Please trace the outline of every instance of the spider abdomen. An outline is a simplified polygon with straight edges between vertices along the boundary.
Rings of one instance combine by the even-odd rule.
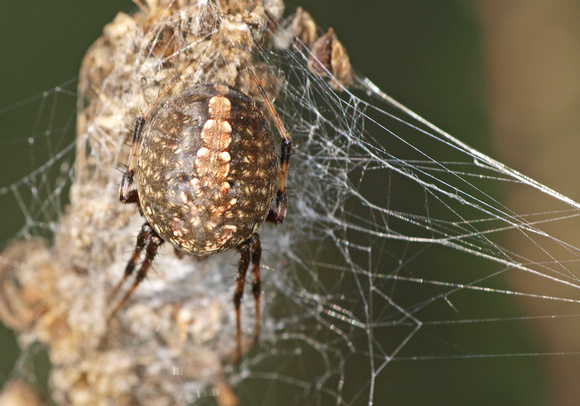
[[[192,87],[164,104],[143,128],[137,173],[137,185],[140,205],[148,222],[164,241],[168,241],[181,250],[198,255],[208,255],[236,247],[248,239],[266,218],[278,186],[279,168],[275,144],[271,130],[262,113],[246,95],[226,85],[218,84],[205,84]]]

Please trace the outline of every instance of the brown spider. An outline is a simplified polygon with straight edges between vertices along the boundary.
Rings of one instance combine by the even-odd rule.
[[[122,308],[139,284],[144,279],[160,245],[167,241],[179,250],[198,256],[205,256],[236,248],[240,253],[234,301],[237,325],[237,342],[236,363],[241,357],[241,325],[240,308],[248,266],[252,262],[252,289],[256,307],[254,340],[258,337],[260,329],[259,301],[261,290],[260,270],[261,250],[260,236],[255,232],[265,220],[278,224],[284,220],[287,207],[286,185],[292,140],[252,70],[248,70],[259,90],[282,138],[279,166],[272,131],[262,112],[248,96],[227,85],[214,83],[192,86],[167,102],[149,117],[154,107],[179,77],[183,70],[172,79],[145,113],[136,119],[128,165],[120,186],[120,202],[135,203],[145,220],[122,279],[113,292],[113,296],[133,272],[144,249],[145,255],[132,286],[112,312],[110,319]],[[276,209],[270,208],[276,194]]]

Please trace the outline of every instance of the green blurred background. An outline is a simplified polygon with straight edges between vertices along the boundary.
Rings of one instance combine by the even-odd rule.
[[[290,10],[300,5],[309,11],[323,29],[332,26],[349,53],[353,65],[360,74],[369,78],[384,91],[440,127],[486,153],[502,155],[492,143],[486,100],[487,88],[483,43],[484,28],[478,1],[389,1],[359,2],[348,0],[295,0],[286,2]],[[104,24],[112,20],[118,11],[132,11],[135,7],[131,1],[101,2],[81,0],[29,0],[25,2],[8,2],[4,4],[0,20],[1,41],[0,46],[0,108],[6,108],[76,77],[85,50],[101,33]],[[374,404],[406,405],[445,404],[495,405],[544,404],[546,398],[542,356],[516,359],[445,360],[396,363],[389,365],[388,379],[377,380],[380,396]],[[30,169],[29,150],[24,147],[33,127],[32,121],[4,109],[0,117],[0,147],[11,154],[22,148],[22,165],[3,166],[1,187],[22,176]],[[19,353],[12,332],[0,326],[0,383],[10,376]],[[2,226],[0,241],[4,242],[22,227],[24,219],[17,207],[2,207]],[[540,351],[527,341],[528,330],[514,331],[507,329],[505,343],[497,343],[499,348],[510,348],[516,353]]]

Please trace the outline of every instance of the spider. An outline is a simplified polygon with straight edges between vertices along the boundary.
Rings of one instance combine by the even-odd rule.
[[[262,112],[247,95],[225,84],[207,83],[190,87],[152,112],[154,108],[181,74],[183,68],[162,91],[146,112],[135,121],[129,161],[120,186],[120,202],[134,203],[145,220],[137,239],[135,248],[126,266],[124,275],[111,296],[115,295],[123,284],[133,273],[143,250],[145,254],[133,284],[111,313],[109,320],[123,307],[139,284],[146,276],[160,246],[167,240],[179,251],[202,257],[236,248],[240,254],[233,300],[236,314],[236,363],[241,359],[241,320],[240,309],[248,267],[252,263],[252,291],[255,301],[255,319],[254,342],[259,334],[261,281],[260,274],[261,244],[257,229],[265,220],[279,225],[284,220],[287,209],[287,179],[292,140],[253,71],[248,69],[274,121],[282,140],[279,164],[272,131]],[[271,208],[275,196],[275,209]]]

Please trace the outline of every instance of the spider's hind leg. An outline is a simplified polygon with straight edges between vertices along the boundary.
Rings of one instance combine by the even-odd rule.
[[[115,297],[123,284],[132,274],[142,251],[145,249],[145,257],[137,273],[134,283],[122,299],[113,310],[108,319],[110,321],[129,299],[139,284],[145,277],[157,253],[158,248],[164,242],[148,223],[145,223],[142,228],[138,236],[136,245],[132,255],[125,269],[124,276],[112,292],[111,298]]]
[[[235,363],[239,363],[242,355],[241,322],[241,305],[247,272],[250,262],[252,265],[252,290],[255,301],[255,314],[254,343],[259,335],[261,326],[260,317],[260,305],[261,283],[260,274],[261,248],[260,236],[256,233],[238,247],[241,256],[239,261],[235,293],[234,296],[234,303],[236,314],[236,335],[237,345],[235,359]]]

